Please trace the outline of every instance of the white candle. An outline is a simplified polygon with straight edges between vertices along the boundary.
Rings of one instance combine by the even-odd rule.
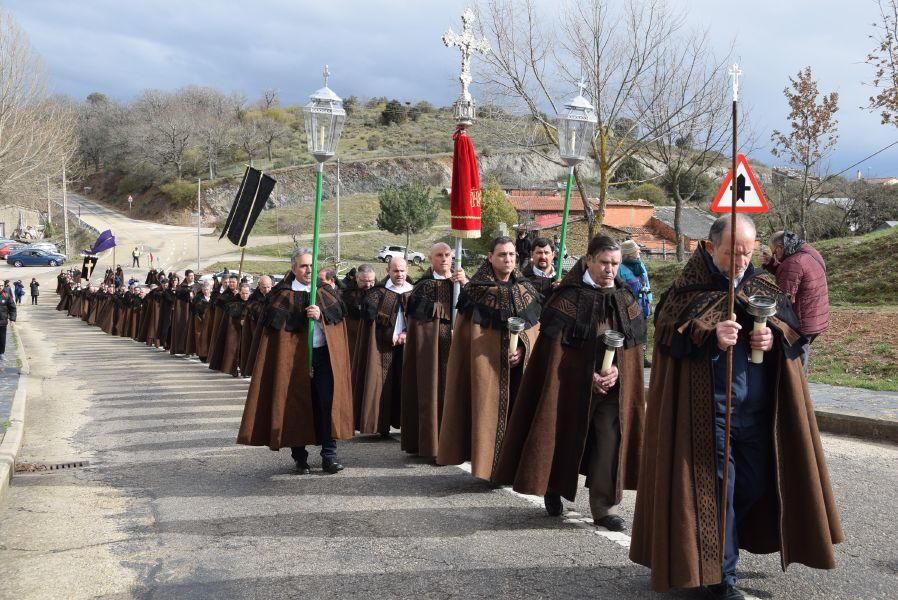
[[[751,362],[755,364],[762,364],[764,351],[762,350],[753,349],[751,356]],[[766,319],[762,321],[754,320],[753,331],[758,332],[763,330],[766,326]]]

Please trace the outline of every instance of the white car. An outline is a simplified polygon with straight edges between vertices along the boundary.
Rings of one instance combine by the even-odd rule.
[[[383,246],[376,256],[381,262],[388,262],[397,256],[404,257],[406,248],[403,246],[390,245],[386,246]],[[427,258],[423,253],[411,251],[408,252],[408,258],[407,260],[416,264],[422,263]]]

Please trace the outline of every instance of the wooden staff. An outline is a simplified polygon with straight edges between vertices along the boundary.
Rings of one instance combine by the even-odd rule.
[[[737,114],[738,92],[738,77],[742,74],[735,63],[729,73],[733,77],[732,128],[732,164],[730,244],[730,253],[728,287],[728,307],[727,320],[731,319],[734,312],[735,296],[735,285],[734,281],[736,276],[735,255],[737,184],[736,183],[737,155]],[[726,356],[726,376],[724,442],[724,450],[722,468],[722,482],[720,504],[720,559],[722,568],[725,558],[726,528],[728,505],[728,492],[732,394],[733,368],[733,346],[728,346]]]

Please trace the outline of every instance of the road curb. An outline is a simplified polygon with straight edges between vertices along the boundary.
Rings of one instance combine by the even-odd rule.
[[[15,469],[15,462],[23,444],[24,438],[25,414],[27,398],[26,379],[30,369],[21,338],[15,329],[13,330],[17,349],[17,357],[21,362],[18,384],[13,399],[10,412],[11,427],[6,431],[0,446],[0,500],[1,502],[11,482]]]
[[[898,444],[898,421],[873,418],[852,414],[816,409],[815,413],[819,429],[824,432],[841,435],[859,437],[869,441]]]

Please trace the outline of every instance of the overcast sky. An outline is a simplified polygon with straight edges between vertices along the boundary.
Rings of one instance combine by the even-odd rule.
[[[448,27],[460,31],[460,12],[472,2],[459,0],[258,0],[238,2],[230,0],[2,0],[2,6],[13,14],[49,67],[55,91],[81,99],[94,90],[127,101],[146,88],[173,89],[192,84],[213,86],[226,91],[242,91],[252,100],[265,88],[277,88],[284,104],[306,103],[310,92],[320,87],[322,64],[330,64],[332,88],[342,96],[387,96],[413,101],[425,99],[440,105],[450,104],[457,95],[458,51],[445,49],[439,38]],[[790,77],[809,64],[823,91],[840,93],[840,143],[830,163],[832,171],[838,171],[898,139],[898,129],[880,125],[878,116],[861,109],[872,90],[862,83],[870,80],[871,69],[862,61],[872,45],[869,36],[878,11],[874,0],[765,0],[750,2],[723,2],[719,0],[669,0],[672,6],[687,13],[688,27],[709,30],[715,48],[723,53],[735,38],[736,55],[745,72],[742,89],[763,145],[751,157],[775,165],[767,144],[772,128],[786,129],[788,108],[782,92]],[[863,164],[863,172],[872,176],[898,175],[898,145]],[[556,0],[538,0],[550,11]]]

